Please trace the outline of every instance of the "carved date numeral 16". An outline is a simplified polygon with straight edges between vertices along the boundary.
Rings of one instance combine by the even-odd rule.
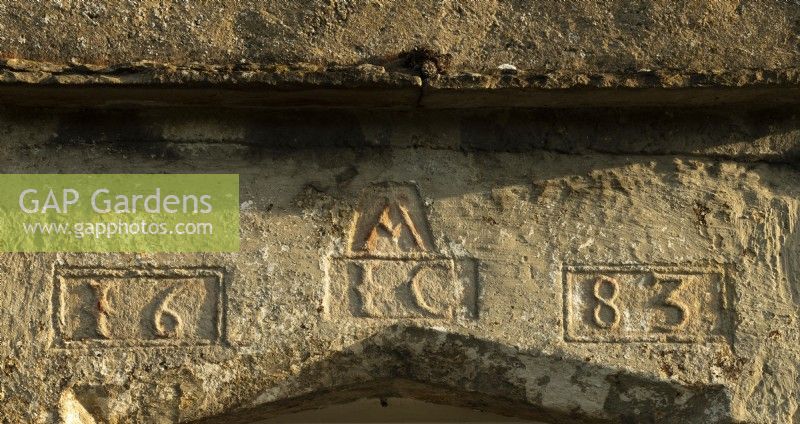
[[[176,295],[178,295],[185,286],[178,285],[168,289],[163,292],[163,297],[158,302],[152,317],[152,325],[155,331],[157,337],[166,339],[183,337],[183,322],[181,316],[172,308],[170,304]],[[110,323],[110,318],[115,312],[109,293],[111,286],[98,281],[93,281],[88,284],[93,292],[97,302],[96,323],[95,332],[100,338],[107,339],[113,338],[113,329]]]

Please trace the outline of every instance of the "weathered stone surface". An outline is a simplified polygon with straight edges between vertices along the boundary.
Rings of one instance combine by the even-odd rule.
[[[667,0],[593,2],[582,0],[558,2],[497,1],[469,2],[414,1],[316,1],[308,2],[215,0],[201,2],[167,1],[82,1],[0,2],[0,50],[7,56],[59,63],[74,59],[81,63],[120,63],[145,59],[171,63],[236,63],[240,61],[289,63],[296,62],[352,64],[378,62],[415,47],[426,47],[452,55],[451,68],[464,71],[483,72],[505,64],[540,72],[564,70],[583,72],[672,69],[692,71],[755,69],[781,69],[798,66],[800,10],[795,2],[780,0],[674,2]]]
[[[694,129],[696,114],[674,110],[620,111],[625,126],[594,126],[594,137],[617,155],[567,141],[585,140],[583,124],[595,111],[567,111],[552,118],[563,130],[512,131],[538,112],[275,111],[225,115],[193,110],[74,112],[7,109],[3,116],[1,161],[4,172],[232,172],[241,174],[242,250],[236,254],[3,254],[0,278],[0,416],[8,422],[122,422],[250,422],[290,411],[373,396],[398,396],[471,407],[547,422],[638,421],[675,422],[791,422],[796,418],[798,385],[797,221],[798,177],[792,150],[757,149],[759,139],[780,138],[796,132],[794,114],[719,113],[707,132]],[[757,129],[761,116],[770,116],[767,128]],[[724,129],[736,127],[735,136],[724,137]]]
[[[0,254],[0,423],[253,423],[295,412],[375,398],[409,398],[543,423],[635,422],[792,423],[800,421],[800,295],[798,154],[800,150],[800,5],[790,0],[695,1],[645,0],[531,2],[363,1],[6,1],[0,0],[0,172],[10,173],[235,173],[241,176],[241,251],[233,254]]]

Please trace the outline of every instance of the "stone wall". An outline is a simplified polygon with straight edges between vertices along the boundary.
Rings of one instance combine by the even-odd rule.
[[[252,422],[290,412],[369,397],[399,396],[547,422],[797,422],[800,385],[798,220],[800,131],[797,65],[800,5],[787,0],[729,2],[615,1],[598,4],[586,2],[298,2],[61,2],[0,5],[0,170],[5,173],[240,173],[241,251],[233,254],[0,253],[0,423]]]
[[[692,71],[739,69],[779,69],[796,67],[800,50],[800,11],[793,0],[736,0],[704,1],[639,0],[535,2],[521,0],[466,2],[427,0],[315,0],[302,2],[239,0],[214,0],[201,2],[137,0],[123,2],[51,0],[25,3],[7,1],[0,5],[0,45],[3,52],[13,56],[49,62],[114,63],[147,60],[170,63],[238,63],[243,59],[249,62],[304,62],[330,64],[380,63],[414,47],[425,46],[451,55],[453,69],[483,73],[505,63],[540,72],[566,70],[584,72],[670,69]]]

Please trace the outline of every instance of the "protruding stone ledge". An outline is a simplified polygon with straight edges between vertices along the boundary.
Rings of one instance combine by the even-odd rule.
[[[410,108],[422,106],[438,108],[505,107],[542,107],[711,105],[736,103],[773,104],[796,104],[800,87],[800,68],[693,72],[670,70],[642,70],[619,73],[598,73],[594,74],[559,71],[545,74],[513,69],[499,69],[492,73],[442,73],[426,77],[393,61],[382,64],[363,64],[348,66],[300,63],[286,64],[265,64],[243,63],[236,65],[190,64],[166,64],[147,61],[113,65],[100,65],[75,63],[57,64],[17,59],[0,59],[0,98],[22,105],[80,105],[105,106],[122,104],[163,105],[202,105],[212,103],[216,106],[247,107],[391,107]]]

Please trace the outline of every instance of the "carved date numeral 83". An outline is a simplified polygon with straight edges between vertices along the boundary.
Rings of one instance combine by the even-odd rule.
[[[617,302],[620,295],[620,285],[615,278],[605,276],[599,276],[594,281],[592,291],[595,303],[593,310],[593,320],[595,325],[604,329],[614,329],[619,326],[621,317],[620,306]],[[654,299],[654,304],[662,310],[675,310],[678,317],[677,321],[673,323],[663,322],[655,327],[661,331],[672,332],[678,331],[685,327],[690,317],[690,307],[679,298],[684,283],[683,279],[672,277],[662,277],[654,274],[653,279],[654,285],[659,294],[657,299]]]

